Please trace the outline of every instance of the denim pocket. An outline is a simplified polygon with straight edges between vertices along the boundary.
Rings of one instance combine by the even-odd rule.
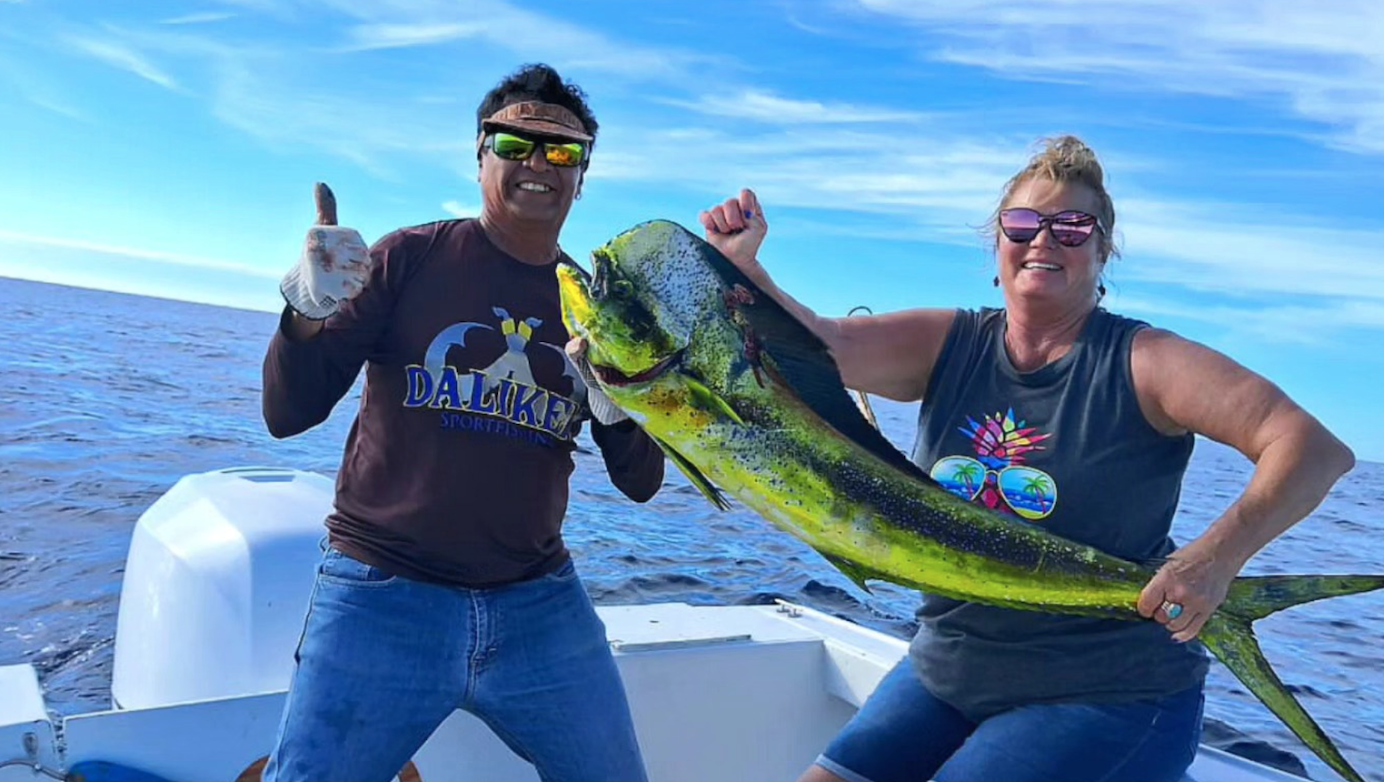
[[[395,582],[397,577],[366,563],[361,562],[333,548],[329,548],[323,558],[318,569],[320,579],[326,582],[340,585],[362,587],[385,587]]]

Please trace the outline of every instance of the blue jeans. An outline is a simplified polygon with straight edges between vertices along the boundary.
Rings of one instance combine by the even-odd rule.
[[[1203,696],[1199,686],[1159,700],[1106,704],[1044,704],[1011,709],[976,724],[926,690],[906,656],[883,680],[857,714],[815,762],[823,768],[852,782],[915,782],[929,779],[945,782],[1177,782],[1195,757],[1201,736]]]
[[[607,642],[605,630],[571,562],[554,573],[530,581],[491,589],[463,589],[391,576],[328,547],[319,566],[277,740],[263,774],[264,782],[386,782],[398,773],[443,720],[459,707],[478,716],[518,755],[533,764],[544,782],[647,782],[621,679]]]

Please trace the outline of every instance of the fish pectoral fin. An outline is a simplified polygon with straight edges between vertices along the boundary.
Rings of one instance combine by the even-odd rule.
[[[691,396],[691,400],[701,408],[715,415],[728,417],[741,426],[745,425],[744,421],[725,399],[718,395],[699,381],[689,376],[684,375],[682,379]]]
[[[886,580],[883,576],[864,566],[844,558],[823,553],[822,556],[864,591],[870,594],[874,594],[867,584],[867,579]]]
[[[696,466],[661,439],[651,435],[652,439],[674,464],[688,479],[714,506],[723,511],[730,510],[730,504],[724,493],[709,480]]]

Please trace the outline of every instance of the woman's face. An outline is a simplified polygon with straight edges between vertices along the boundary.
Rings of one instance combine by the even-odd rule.
[[[1104,265],[1101,259],[1102,227],[1091,228],[1089,237],[1078,246],[1067,246],[1057,240],[1049,223],[1044,221],[1041,229],[1027,241],[1015,241],[1000,231],[997,241],[998,274],[1008,302],[1012,305],[1062,310],[1089,307],[1094,302],[1099,276]],[[1058,183],[1048,179],[1036,178],[1024,181],[1015,188],[1005,205],[1005,209],[1031,209],[1045,217],[1062,215],[1064,220],[1073,216],[1062,213],[1078,212],[1093,216],[1097,210],[1097,196],[1089,187],[1079,184]],[[1075,237],[1086,227],[1078,222],[1067,228],[1059,221],[1058,232]],[[1015,222],[1031,225],[1033,220]]]

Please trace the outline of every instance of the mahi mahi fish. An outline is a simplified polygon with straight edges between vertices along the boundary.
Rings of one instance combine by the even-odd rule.
[[[1128,561],[1054,535],[1033,524],[974,505],[941,487],[870,425],[846,389],[825,344],[710,245],[676,223],[653,220],[626,231],[592,253],[592,274],[570,263],[558,266],[562,313],[569,332],[587,340],[586,359],[599,386],[649,434],[690,481],[720,509],[729,508],[728,494],[813,548],[863,588],[867,579],[883,580],[928,593],[1012,608],[1147,621],[1135,608],[1142,589],[1155,573],[1156,564]],[[1201,630],[1199,639],[1280,719],[1334,770],[1353,782],[1364,781],[1276,675],[1259,648],[1250,624],[1276,611],[1323,598],[1384,588],[1384,574],[1237,577],[1226,599]]]

